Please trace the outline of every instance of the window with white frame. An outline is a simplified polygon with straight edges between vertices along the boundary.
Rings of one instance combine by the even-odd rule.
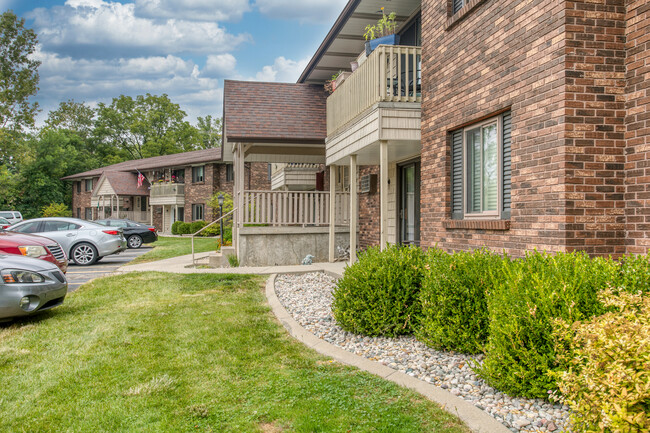
[[[204,182],[204,166],[200,166],[196,167],[192,167],[192,179],[193,183]]]
[[[192,204],[192,217],[193,221],[203,220],[204,216],[204,205],[202,204]]]
[[[85,191],[88,192],[89,192],[93,190],[93,179],[86,179],[85,182]]]
[[[451,136],[452,152],[452,219],[479,219],[483,218],[498,219],[508,219],[510,215],[510,191],[511,187],[510,176],[510,152],[511,118],[510,111],[506,113],[452,132]]]

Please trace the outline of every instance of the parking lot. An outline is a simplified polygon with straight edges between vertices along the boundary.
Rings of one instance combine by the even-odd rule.
[[[138,249],[128,249],[120,254],[116,254],[104,257],[101,261],[90,266],[79,266],[71,263],[66,274],[68,281],[68,292],[74,291],[83,284],[93,279],[105,276],[111,274],[118,268],[127,264],[137,257],[151,251],[152,248],[144,246]]]

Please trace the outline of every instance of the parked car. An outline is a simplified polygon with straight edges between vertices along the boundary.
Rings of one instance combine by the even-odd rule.
[[[0,217],[0,228],[4,230],[4,229],[8,228],[11,224],[11,222],[4,218]]]
[[[0,211],[0,218],[4,218],[10,222],[10,224],[14,224],[23,221],[23,218],[21,213],[17,211]]]
[[[23,233],[36,234],[50,238],[58,242],[63,248],[70,260],[79,265],[85,266],[94,264],[98,260],[105,256],[121,252],[127,248],[127,243],[121,228],[110,228],[96,223],[75,218],[50,217],[28,220],[11,226],[8,230]]]
[[[56,242],[51,239],[40,236],[13,232],[2,230],[0,232],[0,254],[7,254],[20,255],[47,261],[57,266],[64,273],[67,271],[68,263],[67,257],[61,246]]]
[[[123,229],[124,236],[127,240],[128,248],[132,248],[136,249],[141,247],[143,243],[150,243],[155,242],[158,238],[157,229],[153,226],[136,222],[126,219],[105,219],[101,220],[97,220],[94,222],[111,227],[119,227]]]
[[[67,292],[68,285],[65,275],[54,265],[43,260],[13,255],[0,255],[0,320],[16,317],[30,315],[62,305]]]

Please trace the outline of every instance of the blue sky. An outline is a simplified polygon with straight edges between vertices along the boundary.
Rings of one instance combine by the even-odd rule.
[[[35,99],[41,107],[38,123],[42,123],[50,110],[55,109],[61,101],[73,100],[94,106],[99,102],[110,102],[112,98],[124,94],[133,96],[146,93],[159,94],[165,93],[185,111],[192,124],[197,116],[221,116],[223,79],[295,82],[298,77],[344,6],[347,0],[0,0],[0,7],[3,11],[8,9],[25,18],[28,26],[38,32],[39,46],[35,55],[41,62],[39,92]]]

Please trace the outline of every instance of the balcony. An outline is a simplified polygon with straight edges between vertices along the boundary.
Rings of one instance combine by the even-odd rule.
[[[328,136],[335,134],[370,108],[380,103],[421,103],[421,47],[409,46],[392,46],[382,45],[373,51],[370,55],[335,91],[327,100],[327,130]]]
[[[155,183],[151,186],[150,197],[150,205],[184,205],[185,199],[185,184],[179,183]]]
[[[273,164],[273,168],[271,182],[271,190],[308,191],[316,189],[317,185],[317,173],[321,170],[321,166],[316,164],[287,163],[289,164]]]

